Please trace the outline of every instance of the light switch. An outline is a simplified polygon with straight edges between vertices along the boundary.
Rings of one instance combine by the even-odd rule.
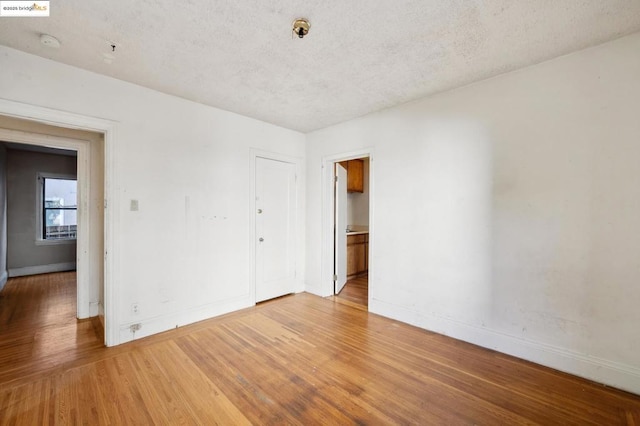
[[[139,204],[138,200],[135,199],[131,199],[130,202],[130,211],[138,211],[139,209]]]

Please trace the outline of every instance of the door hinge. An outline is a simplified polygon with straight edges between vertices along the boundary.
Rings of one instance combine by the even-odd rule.
[[[333,277],[333,281],[337,281],[337,277],[338,278],[336,274],[334,274]]]
[[[338,176],[335,176],[334,178],[334,182],[336,182],[337,184],[338,180]]]

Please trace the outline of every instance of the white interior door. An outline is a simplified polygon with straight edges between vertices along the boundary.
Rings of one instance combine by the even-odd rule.
[[[346,236],[347,222],[347,171],[340,163],[335,163],[335,171],[337,179],[335,181],[335,235],[334,239],[335,243],[334,252],[335,257],[334,262],[335,267],[334,270],[335,278],[334,294],[338,294],[342,289],[346,283],[347,279],[347,240]]]
[[[256,303],[294,292],[295,288],[295,247],[296,187],[295,164],[281,161],[257,157],[255,178],[256,198]]]

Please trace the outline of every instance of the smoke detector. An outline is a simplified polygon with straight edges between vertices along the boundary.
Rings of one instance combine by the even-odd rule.
[[[302,18],[298,18],[293,22],[293,26],[292,30],[299,38],[303,38],[304,36],[308,34],[310,28],[310,24],[307,19]]]
[[[40,42],[44,45],[51,48],[59,48],[61,44],[59,40],[52,36],[47,34],[42,34],[40,37]]]

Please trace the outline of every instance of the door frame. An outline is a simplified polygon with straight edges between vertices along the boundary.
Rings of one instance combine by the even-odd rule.
[[[348,225],[348,169],[343,166],[338,162],[333,163],[334,173],[336,177],[334,180],[334,242],[334,266],[333,270],[334,276],[334,283],[333,294],[336,295],[340,293],[348,280],[348,276],[347,272],[348,266],[348,252],[347,243],[348,239],[345,231]],[[344,213],[343,222],[344,227],[339,227],[339,219],[342,211]],[[341,208],[340,203],[335,201],[340,200],[343,196],[346,205]],[[344,270],[342,272],[339,266],[343,266]],[[339,282],[340,280],[340,290],[338,290]],[[339,249],[342,245],[342,251]],[[337,256],[340,254],[344,256]]]
[[[335,172],[334,163],[344,161],[366,157],[369,157],[369,257],[370,261],[368,271],[368,302],[370,307],[375,289],[375,264],[370,253],[374,253],[375,237],[374,203],[375,196],[374,167],[374,148],[370,147],[359,150],[330,155],[322,157],[322,198],[321,229],[322,235],[321,242],[322,246],[321,259],[321,295],[325,297],[333,295],[334,291],[333,275],[334,271],[334,209],[335,205],[334,194],[334,186]]]
[[[295,274],[295,279],[294,292],[296,293],[304,291],[304,275],[305,249],[304,220],[305,216],[304,207],[304,199],[302,190],[305,186],[304,171],[304,164],[302,158],[276,153],[255,148],[251,148],[249,158],[250,166],[249,235],[249,244],[250,256],[249,260],[250,282],[248,291],[251,304],[256,305],[256,251],[257,247],[256,222],[256,159],[261,158],[294,164],[296,177],[295,184],[295,213],[294,224],[296,236],[295,237],[295,258],[294,262]]]
[[[116,275],[118,263],[117,256],[107,256],[108,253],[117,253],[116,229],[116,215],[112,213],[117,211],[116,183],[114,169],[115,145],[117,122],[111,120],[82,115],[9,100],[0,98],[0,115],[66,128],[96,132],[103,134],[104,152],[104,196],[105,200],[104,219],[104,252],[102,257],[104,264],[104,337],[106,346],[113,346],[119,343],[116,297],[118,293]],[[78,298],[77,315],[79,319],[97,315],[98,311],[90,306],[90,276],[86,272],[91,256],[96,249],[89,244],[89,215],[79,215],[78,224],[80,238],[77,242],[77,253],[78,265],[77,286]],[[89,142],[38,134],[6,130],[12,134],[21,133],[32,136],[24,136],[18,142],[40,145],[65,147],[61,140],[73,141],[66,147],[78,150],[78,163],[77,176],[82,185],[88,185],[83,191],[85,200],[88,204],[90,188]]]

